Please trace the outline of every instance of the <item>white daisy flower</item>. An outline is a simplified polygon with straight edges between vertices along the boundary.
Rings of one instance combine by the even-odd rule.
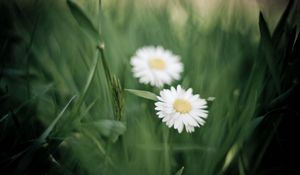
[[[174,80],[180,80],[180,74],[183,70],[183,65],[180,61],[180,57],[163,48],[159,46],[158,47],[148,46],[149,47],[144,47],[137,50],[135,55],[131,59],[131,64],[133,67],[133,71],[134,77],[138,78],[140,83],[149,84],[153,86],[161,87],[165,84],[170,84]]]
[[[169,127],[175,126],[173,127],[178,130],[180,134],[185,126],[185,131],[189,133],[194,132],[194,127],[199,127],[205,123],[205,119],[208,115],[207,106],[207,102],[205,99],[201,99],[199,95],[192,95],[192,89],[190,88],[187,90],[182,89],[180,85],[178,85],[176,90],[173,86],[170,90],[165,89],[160,92],[160,96],[157,97],[159,101],[155,103],[157,114],[159,118],[162,118],[162,121]]]

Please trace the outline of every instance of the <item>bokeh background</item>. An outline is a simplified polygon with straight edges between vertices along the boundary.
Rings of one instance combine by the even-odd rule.
[[[299,114],[296,101],[299,94],[299,1],[269,0],[246,1],[232,0],[191,1],[171,0],[108,0],[55,0],[51,1],[35,0],[0,0],[0,59],[0,162],[2,174],[177,174],[201,174],[205,175],[226,174],[291,174],[297,169],[292,158],[298,150],[295,136],[299,130],[296,125]],[[203,98],[212,97],[216,98],[213,102],[209,102],[209,115],[205,125],[191,134],[178,132],[164,125],[156,116],[154,109],[154,102],[128,93],[125,89],[145,90],[158,94],[159,89],[140,84],[133,76],[129,62],[137,49],[149,45],[162,46],[180,56],[185,68],[181,80],[173,83],[174,86],[180,84],[186,88],[190,87]]]

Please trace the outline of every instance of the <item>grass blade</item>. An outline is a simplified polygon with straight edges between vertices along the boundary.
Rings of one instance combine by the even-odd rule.
[[[181,167],[175,174],[176,175],[182,175],[184,168],[185,167]]]
[[[92,81],[94,78],[98,63],[99,58],[98,57],[98,53],[97,51],[95,57],[94,61],[93,66],[88,76],[87,81],[85,84],[84,89],[75,107],[75,109],[74,107],[71,114],[71,118],[75,115],[79,113],[80,108],[84,102],[84,100],[86,96],[92,82]],[[77,120],[79,121],[83,118],[81,117],[77,118]],[[70,119],[72,120],[74,119],[72,119]]]
[[[259,26],[261,37],[261,42],[262,50],[272,77],[273,83],[274,81],[275,88],[278,94],[280,92],[280,88],[279,84],[280,84],[279,76],[276,71],[277,69],[275,63],[275,57],[274,49],[272,44],[270,32],[268,28],[267,24],[261,12],[260,11],[259,18]]]
[[[94,38],[98,40],[99,39],[99,35],[96,29],[93,24],[88,18],[87,16],[79,6],[72,0],[67,0],[68,7],[70,8],[72,14],[78,23],[82,28],[86,30],[86,32]]]
[[[147,91],[140,90],[128,89],[124,89],[127,91],[137,96],[147,99],[155,101],[157,101],[157,98],[155,94],[151,92]]]
[[[287,6],[278,23],[274,31],[272,38],[272,40],[275,44],[276,45],[278,44],[280,40],[286,26],[287,20],[293,5],[294,1],[295,0],[289,0],[289,2]]]
[[[38,139],[38,141],[37,139],[38,143],[42,143],[46,141],[46,139],[49,135],[57,123],[61,118],[68,107],[71,103],[76,97],[77,96],[73,96],[66,105],[61,111],[58,115],[54,120],[44,132]]]

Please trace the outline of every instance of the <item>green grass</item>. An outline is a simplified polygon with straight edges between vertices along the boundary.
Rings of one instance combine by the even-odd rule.
[[[288,35],[290,30],[276,29],[273,39],[262,15],[259,23],[259,10],[255,16],[255,22],[248,13],[231,14],[229,6],[224,1],[222,9],[213,13],[209,23],[199,16],[197,9],[188,3],[174,3],[170,1],[164,6],[145,6],[140,0],[123,2],[113,1],[103,1],[102,7],[98,1],[34,1],[26,3],[3,3],[12,10],[13,34],[21,40],[12,46],[11,61],[3,60],[4,70],[1,79],[1,100],[5,102],[1,107],[1,138],[4,148],[10,147],[6,153],[1,153],[2,163],[7,168],[14,166],[13,173],[30,174],[37,172],[47,172],[51,174],[169,174],[208,174],[247,174],[256,173],[257,168],[255,164],[263,153],[262,148],[267,142],[258,142],[253,134],[266,113],[270,111],[267,107],[275,98],[286,92],[289,87],[284,87],[284,81],[290,81],[284,73],[284,69],[278,66],[281,61],[273,61],[274,57],[284,57],[279,54],[291,45],[275,46],[271,42],[282,35]],[[183,133],[179,134],[175,129],[166,127],[155,115],[153,101],[135,96],[125,89],[145,90],[158,94],[159,89],[140,84],[132,75],[129,60],[138,48],[146,45],[160,45],[181,56],[184,67],[183,78],[172,85],[182,84],[186,88],[190,87],[203,98],[216,97],[214,101],[209,103],[209,115],[205,125],[191,134]],[[175,6],[184,11],[183,25],[173,21],[170,7]],[[286,26],[284,18],[278,26]],[[4,93],[6,85],[9,91]],[[296,51],[290,50],[291,56]],[[12,71],[21,72],[13,75]]]

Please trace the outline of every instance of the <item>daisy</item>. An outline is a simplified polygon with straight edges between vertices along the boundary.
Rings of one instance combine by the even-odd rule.
[[[204,119],[208,117],[207,104],[207,100],[203,99],[198,95],[192,95],[192,90],[190,87],[188,90],[182,89],[180,85],[178,85],[176,90],[173,86],[170,90],[165,89],[160,92],[160,96],[157,96],[158,102],[155,103],[157,114],[159,118],[162,118],[162,121],[169,127],[175,126],[173,127],[178,130],[179,133],[181,133],[185,127],[186,132],[190,133],[193,132],[195,127],[199,127],[205,123]]]
[[[138,78],[140,83],[149,84],[157,87],[161,87],[165,84],[170,84],[174,80],[180,80],[180,74],[183,70],[183,65],[180,61],[180,57],[163,48],[159,46],[158,47],[148,46],[149,47],[144,47],[137,50],[135,54],[131,59],[131,64],[133,67],[133,71],[134,77]]]

